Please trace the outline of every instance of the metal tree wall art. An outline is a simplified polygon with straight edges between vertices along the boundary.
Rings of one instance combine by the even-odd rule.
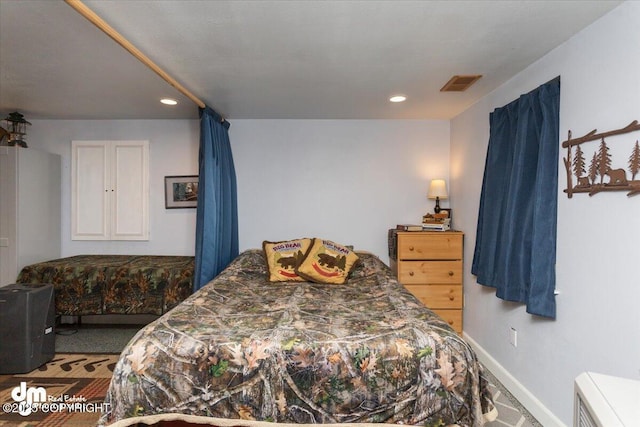
[[[626,127],[598,134],[596,129],[579,138],[573,139],[571,131],[568,132],[568,139],[562,143],[562,147],[567,149],[567,157],[563,158],[567,174],[567,187],[566,191],[568,198],[572,198],[573,193],[587,193],[591,196],[603,191],[627,191],[627,197],[640,193],[640,180],[635,180],[640,172],[640,146],[637,138],[631,148],[630,155],[627,162],[627,168],[615,168],[610,151],[605,138],[617,135],[640,131],[640,125],[636,119]],[[581,144],[593,141],[601,141],[588,161]],[[574,185],[574,176],[576,181]]]

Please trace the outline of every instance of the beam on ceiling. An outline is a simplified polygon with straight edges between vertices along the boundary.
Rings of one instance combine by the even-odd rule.
[[[163,70],[149,58],[120,34],[88,7],[81,0],[66,0],[64,1],[79,13],[105,33],[158,75],[201,108],[205,108],[205,103],[202,101]]]

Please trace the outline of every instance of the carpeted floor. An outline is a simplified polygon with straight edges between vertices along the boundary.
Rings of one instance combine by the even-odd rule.
[[[125,325],[114,327],[84,325],[76,330],[72,327],[66,326],[59,328],[56,338],[56,357],[46,365],[28,374],[12,376],[8,375],[0,376],[0,403],[13,402],[10,394],[12,389],[22,381],[26,382],[28,386],[44,386],[50,396],[79,396],[94,404],[93,409],[99,409],[97,404],[102,402],[107,390],[113,368],[120,352],[141,327]],[[41,427],[60,426],[81,427],[94,425],[100,415],[99,411],[49,414],[31,414],[26,418],[16,413],[7,414],[3,410],[0,414],[0,427],[17,426],[33,426]],[[497,380],[491,373],[487,371],[499,415],[498,420],[486,424],[486,427],[542,427]]]
[[[120,353],[135,334],[141,329],[143,325],[122,325],[114,326],[92,325],[83,325],[79,327],[75,325],[63,325],[56,328],[56,353]]]

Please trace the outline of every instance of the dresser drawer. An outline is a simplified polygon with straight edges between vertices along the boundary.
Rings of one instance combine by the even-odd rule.
[[[398,280],[404,284],[462,284],[462,261],[401,261],[397,267]]]
[[[427,307],[433,309],[454,309],[463,307],[463,294],[461,285],[405,285],[405,288],[411,292],[415,296]]]
[[[463,233],[449,232],[398,232],[397,240],[398,260],[409,260],[413,259],[426,260],[451,259],[455,260],[462,259],[463,248]]]
[[[453,328],[458,334],[462,334],[462,320],[463,314],[461,309],[452,310],[442,309],[436,309],[431,311],[433,311],[437,314]]]

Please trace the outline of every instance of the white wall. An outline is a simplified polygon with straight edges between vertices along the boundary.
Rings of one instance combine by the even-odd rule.
[[[198,161],[199,127],[197,120],[60,120],[33,120],[28,132],[28,146],[56,153],[62,155],[62,217],[61,232],[62,244],[61,253],[63,257],[79,254],[143,254],[194,255],[195,209],[165,209],[164,190],[164,175],[198,175]],[[149,140],[150,166],[150,237],[149,241],[71,241],[71,140],[117,140]]]
[[[263,240],[282,240],[307,236],[325,238],[373,252],[387,262],[387,229],[401,222],[419,222],[423,214],[432,209],[434,202],[425,199],[429,180],[440,176],[448,180],[449,158],[449,122],[424,120],[236,120],[231,122],[230,135],[238,182],[238,200],[240,249],[260,247]]]
[[[230,136],[237,176],[240,249],[260,247],[263,240],[281,240],[305,236],[326,238],[373,252],[387,262],[386,230],[398,223],[417,223],[423,214],[433,210],[434,202],[426,198],[429,180],[435,178],[449,178],[449,122],[442,120],[371,120],[317,121],[307,120],[231,120]],[[62,256],[86,253],[163,254],[192,255],[194,251],[195,209],[165,210],[164,205],[164,176],[198,174],[198,121],[166,120],[89,121],[34,120],[28,135],[29,146],[61,154],[63,163],[62,182]],[[150,241],[144,242],[71,241],[70,236],[70,172],[71,140],[148,139],[150,143]]]
[[[599,132],[621,128],[640,117],[640,2],[626,2],[550,53],[452,121],[451,126],[451,155],[452,205],[458,225],[467,232],[465,251],[465,333],[505,369],[505,373],[523,386],[521,397],[527,401],[526,391],[531,393],[552,413],[536,412],[544,426],[562,423],[572,425],[573,380],[579,373],[587,370],[640,380],[640,281],[638,269],[640,233],[640,197],[627,197],[625,192],[600,193],[590,197],[586,194],[576,194],[569,200],[563,191],[566,187],[566,173],[562,162],[567,150],[560,149],[557,254],[557,320],[551,321],[526,314],[524,306],[496,299],[494,290],[478,285],[470,273],[480,192],[489,132],[489,112],[557,76],[561,75],[560,142],[566,140],[570,129],[575,138],[597,128]],[[640,136],[640,132],[609,139],[614,167],[626,168],[632,145]],[[510,326],[518,330],[518,345],[515,349],[509,343]]]

